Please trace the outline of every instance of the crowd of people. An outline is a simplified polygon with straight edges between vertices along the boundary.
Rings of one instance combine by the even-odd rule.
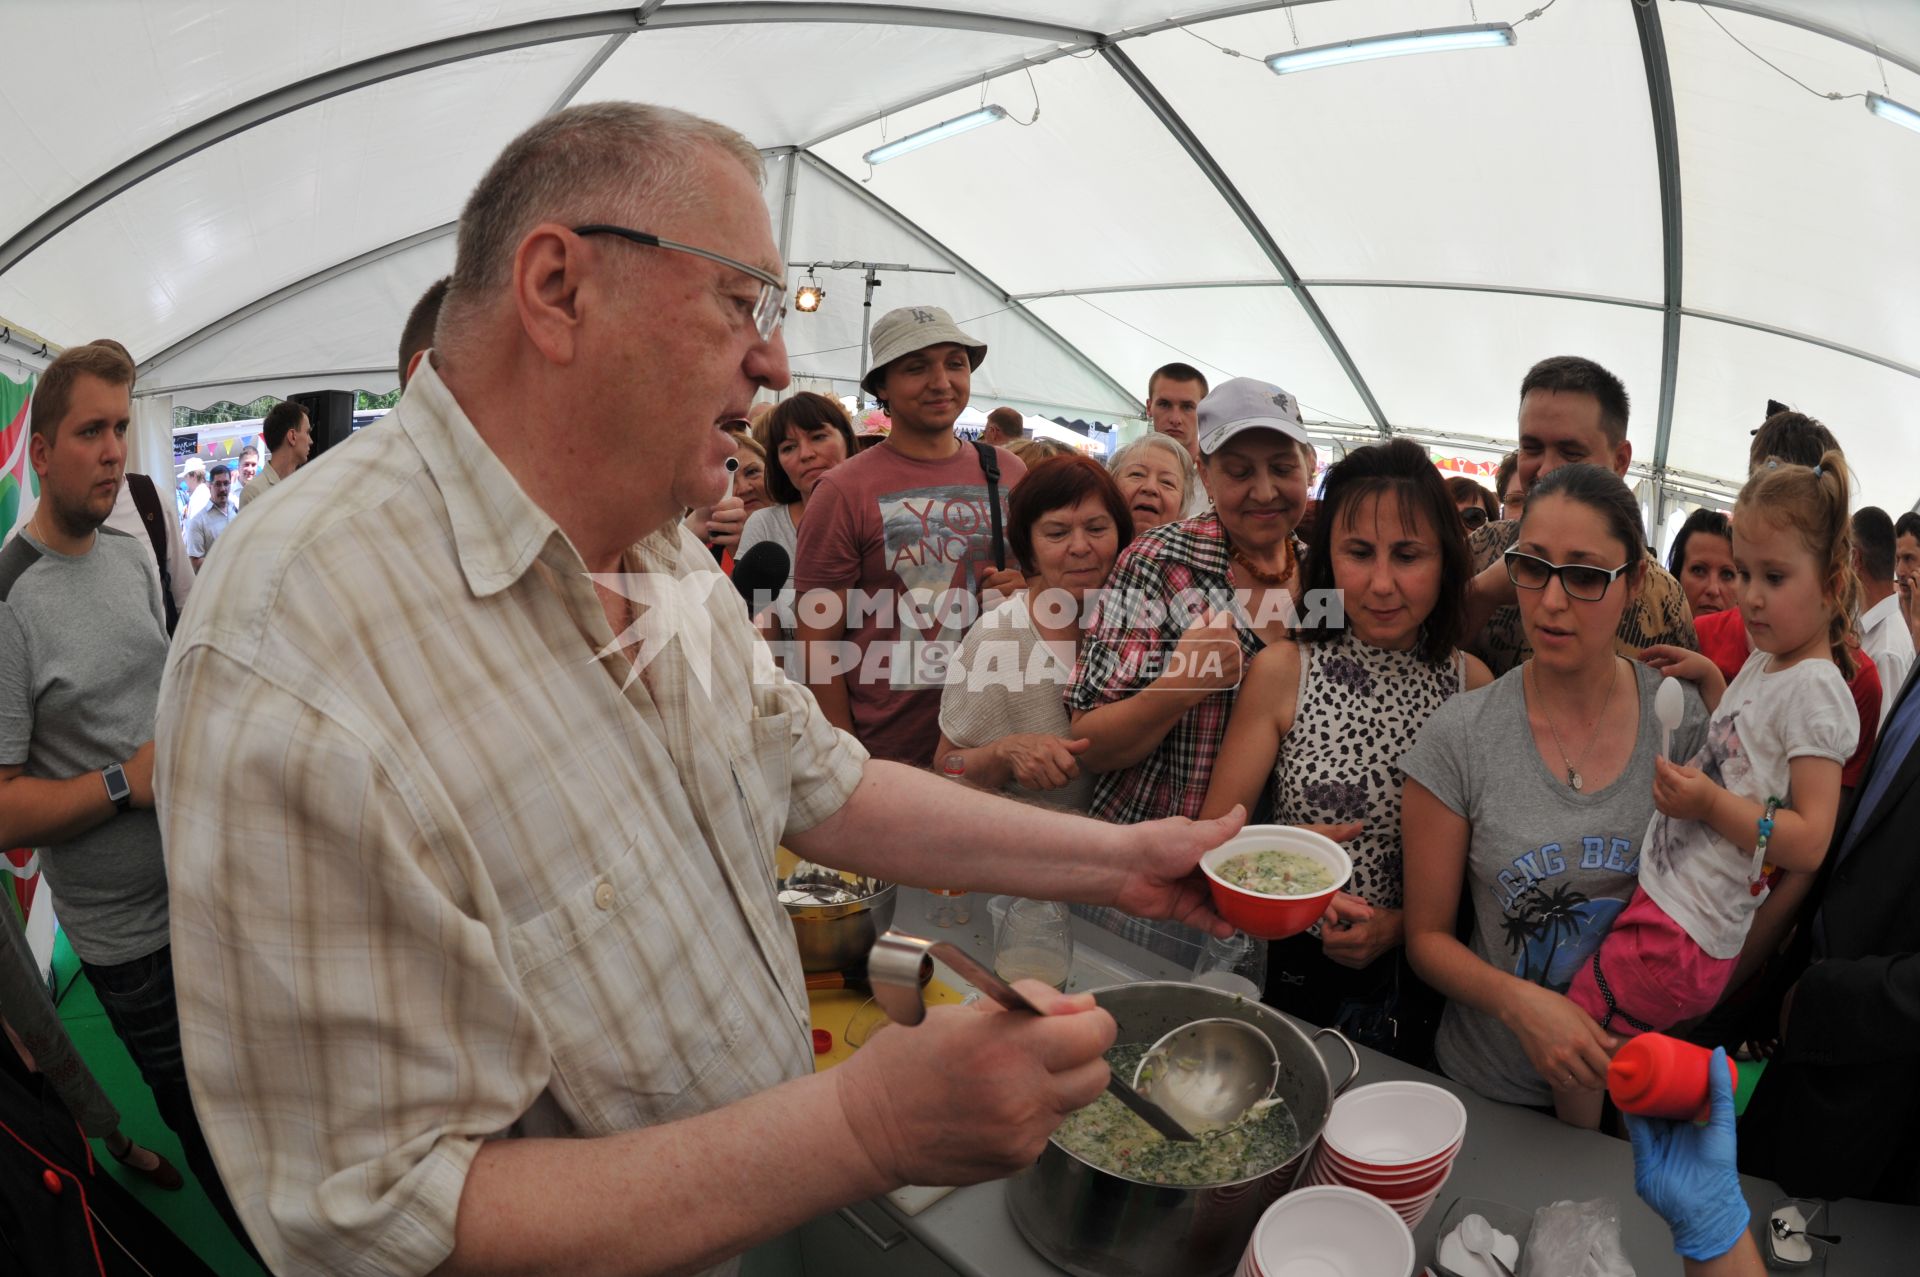
[[[1901,696],[1914,656],[1920,516],[1853,509],[1846,455],[1821,422],[1770,404],[1733,512],[1697,512],[1660,565],[1629,487],[1628,390],[1594,360],[1561,355],[1518,370],[1517,444],[1488,492],[1402,439],[1353,448],[1324,471],[1295,397],[1274,383],[1166,364],[1145,383],[1150,431],[1101,462],[1027,437],[1020,413],[997,408],[978,442],[955,430],[989,348],[936,305],[907,305],[877,318],[860,384],[891,420],[884,438],[862,436],[837,398],[785,388],[784,279],[744,138],[676,111],[611,102],[555,113],[508,146],[462,212],[455,266],[408,318],[396,412],[296,476],[310,445],[297,405],[277,406],[236,512],[220,465],[158,529],[125,464],[134,364],[114,342],[69,349],[42,376],[31,409],[39,508],[0,553],[0,845],[39,845],[74,951],[227,1224],[276,1272],[703,1269],[831,1208],[904,1183],[970,1183],[1028,1165],[1061,1116],[1099,1093],[1115,1026],[1090,1000],[1031,986],[1042,1019],[947,1011],[813,1075],[805,992],[770,876],[774,848],[897,882],[1063,900],[1150,946],[1225,936],[1194,865],[1249,818],[1312,827],[1345,844],[1354,874],[1315,928],[1268,951],[1266,1001],[1499,1100],[1600,1127],[1608,1055],[1629,1035],[1659,1029],[1771,1060],[1738,1137],[1742,1166],[1800,1193],[1920,1202],[1909,1145],[1920,1130],[1920,924],[1906,830],[1920,758],[1920,699]],[[1748,1262],[1729,1111],[1706,1136],[1636,1128],[1643,1184],[1691,1262]],[[0,1011],[88,1132],[158,1179],[173,1169],[125,1137],[33,982],[0,980]],[[1664,688],[1681,692],[1671,731],[1655,711]]]

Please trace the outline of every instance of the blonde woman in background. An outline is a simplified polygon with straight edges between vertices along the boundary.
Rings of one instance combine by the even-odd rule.
[[[1152,432],[1117,450],[1108,466],[1127,504],[1136,535],[1181,518],[1199,489],[1198,474],[1190,454],[1174,437]]]

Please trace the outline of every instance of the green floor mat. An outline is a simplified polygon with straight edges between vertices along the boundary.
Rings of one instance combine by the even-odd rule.
[[[53,960],[54,987],[61,991],[59,1014],[80,1053],[120,1113],[122,1129],[139,1144],[157,1150],[177,1167],[186,1182],[181,1191],[165,1192],[113,1161],[100,1140],[92,1141],[95,1156],[111,1175],[223,1277],[260,1277],[263,1270],[247,1256],[198,1185],[181,1152],[179,1142],[158,1115],[150,1093],[89,984],[63,933],[57,937]]]

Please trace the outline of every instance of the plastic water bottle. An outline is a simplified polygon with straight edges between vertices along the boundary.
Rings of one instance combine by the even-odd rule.
[[[1236,994],[1254,1001],[1261,1000],[1265,980],[1266,958],[1265,944],[1240,931],[1226,938],[1211,937],[1196,966],[1192,982]]]
[[[1612,1058],[1607,1075],[1609,1092],[1621,1112],[1680,1121],[1706,1121],[1711,1112],[1709,1078],[1712,1054],[1708,1049],[1658,1033],[1644,1033],[1627,1041]],[[1726,1059],[1733,1086],[1735,1115],[1742,1115],[1767,1061],[1738,1061]]]
[[[929,888],[926,912],[927,920],[936,927],[946,928],[971,923],[971,906],[969,892],[951,889]],[[965,760],[962,754],[955,752],[947,755],[942,761],[941,771],[944,778],[960,782],[965,781]]]

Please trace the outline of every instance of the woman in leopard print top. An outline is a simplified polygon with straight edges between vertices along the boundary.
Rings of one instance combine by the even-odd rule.
[[[1430,1053],[1439,1002],[1406,967],[1401,924],[1400,759],[1431,714],[1450,696],[1491,680],[1480,661],[1458,650],[1470,564],[1466,543],[1444,483],[1421,447],[1401,441],[1357,449],[1328,472],[1315,536],[1302,572],[1304,590],[1339,590],[1344,608],[1257,656],[1240,691],[1202,814],[1214,814],[1271,796],[1275,822],[1348,826],[1357,832],[1345,843],[1354,863],[1354,875],[1316,932],[1274,944],[1269,954],[1268,1002],[1315,1023],[1337,1025],[1361,1041],[1418,1063]]]

